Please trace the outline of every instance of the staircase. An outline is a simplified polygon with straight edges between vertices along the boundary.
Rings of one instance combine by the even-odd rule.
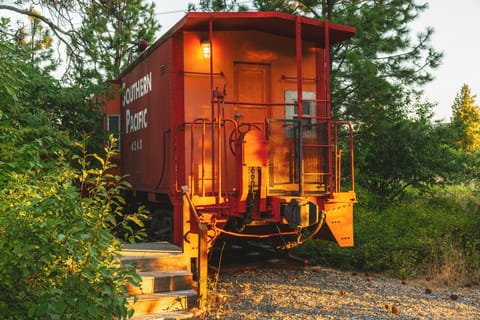
[[[192,274],[189,270],[189,259],[182,253],[181,249],[167,242],[150,243],[126,244],[120,252],[122,256],[121,261],[123,265],[134,265],[142,281],[139,287],[128,284],[128,292],[138,299],[135,303],[133,297],[130,302],[133,306],[135,313],[132,319],[138,320],[157,319],[186,319],[194,316],[187,311],[196,306],[197,292],[192,289]]]

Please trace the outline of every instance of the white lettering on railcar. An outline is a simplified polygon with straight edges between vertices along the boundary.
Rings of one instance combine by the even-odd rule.
[[[131,114],[130,109],[128,109],[127,108],[125,117],[126,121],[125,130],[125,134],[135,132],[142,129],[147,128],[148,125],[147,120],[147,108],[144,109],[138,112]]]
[[[124,107],[129,104],[142,97],[152,91],[152,73],[150,72],[132,84],[128,88],[126,83],[122,83],[123,94],[122,105]]]

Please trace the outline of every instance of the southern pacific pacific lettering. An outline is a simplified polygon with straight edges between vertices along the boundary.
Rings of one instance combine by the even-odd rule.
[[[123,90],[124,90],[122,102],[122,106],[124,107],[132,103],[136,100],[146,95],[152,91],[152,73],[150,72],[129,86],[128,88],[124,82],[122,85]],[[148,110],[146,107],[141,110],[133,113],[130,109],[126,109],[125,114],[125,134],[132,133],[138,131],[142,129],[147,128],[148,124],[147,119],[147,114]]]
[[[147,122],[147,108],[144,108],[144,109],[138,112],[131,114],[130,109],[127,109],[125,114],[126,122],[125,132],[126,134],[130,133],[135,132],[142,129],[147,128],[148,123]]]
[[[123,93],[122,106],[124,107],[147,94],[152,91],[152,73],[150,72],[132,84],[127,88],[125,83],[121,84],[124,91]]]

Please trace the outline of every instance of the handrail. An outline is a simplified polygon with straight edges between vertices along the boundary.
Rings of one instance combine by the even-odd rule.
[[[184,182],[178,180],[178,155],[177,144],[175,141],[175,167],[177,192],[179,184],[188,183],[192,195],[197,194],[203,197],[207,196],[206,167],[207,163],[206,144],[207,143],[206,134],[207,126],[211,131],[217,128],[225,133],[227,129],[227,124],[234,132],[238,132],[241,125],[247,124],[254,125],[251,123],[240,123],[233,119],[224,118],[219,126],[217,119],[211,120],[203,118],[199,118],[190,122],[186,122],[177,126],[176,140],[179,129],[189,131],[190,139],[190,159],[186,158],[190,161],[190,176],[195,178],[197,169],[199,170],[197,180],[192,179]],[[312,148],[327,149],[329,155],[333,154],[336,159],[332,162],[334,170],[326,172],[318,172],[324,176],[327,175],[333,177],[332,184],[328,183],[328,190],[335,192],[339,192],[341,188],[341,162],[342,150],[338,150],[338,131],[340,126],[347,126],[349,131],[350,172],[351,176],[351,190],[354,191],[354,157],[353,134],[353,127],[348,121],[333,121],[327,116],[304,116],[303,119],[313,119],[326,125],[330,122],[333,133],[332,140],[325,143],[307,143],[302,146],[305,148]],[[220,205],[223,191],[217,177],[220,173],[215,174],[212,170],[212,184],[215,180],[215,189],[211,191],[219,200],[218,206]],[[195,152],[194,143],[200,143],[201,153]],[[200,128],[201,132],[196,131],[196,128]],[[226,149],[221,151],[227,153]],[[220,156],[216,159],[221,161],[224,159],[218,159]],[[220,167],[225,167],[225,163]],[[295,121],[301,121],[299,118]],[[195,165],[198,161],[198,167]],[[265,126],[262,130],[266,130]],[[200,137],[196,136],[200,133]],[[199,155],[200,159],[196,159]]]
[[[189,147],[190,159],[190,176],[194,177],[197,170],[195,166],[196,160],[195,155],[199,153],[195,153],[194,143],[200,141],[201,147],[200,162],[200,171],[199,180],[201,190],[197,191],[204,197],[206,196],[206,189],[205,185],[207,179],[205,170],[207,158],[206,153],[206,128],[208,127],[213,130],[218,127],[220,131],[225,131],[228,123],[234,131],[238,131],[238,123],[232,119],[223,119],[220,125],[216,119],[212,120],[204,118],[198,118],[190,122],[184,122],[178,125],[177,126],[174,135],[174,157],[175,179],[175,188],[177,192],[181,192],[179,185],[186,183],[189,187],[189,189],[192,194],[196,194],[195,185],[193,179],[189,181],[178,181],[179,173],[179,160],[178,155],[181,150],[178,150],[177,141],[177,136],[181,130],[190,135],[190,146],[186,145],[182,147],[186,148]],[[201,129],[201,136],[199,141],[195,132],[196,127]],[[219,194],[222,195],[221,185],[218,180],[216,181]],[[214,172],[212,163],[212,180],[215,180]],[[188,163],[184,165],[188,168]],[[217,141],[217,143],[221,143],[221,141]],[[223,152],[227,151],[221,150]],[[212,161],[214,161],[212,156]],[[187,160],[188,158],[183,159]]]
[[[354,155],[353,132],[353,128],[350,122],[344,121],[331,121],[334,126],[334,140],[336,160],[336,165],[335,172],[336,180],[335,191],[340,193],[341,185],[341,155],[342,151],[337,149],[338,147],[338,126],[343,125],[348,126],[349,130],[349,140],[350,162],[351,188],[352,193],[355,191],[354,186],[355,177],[354,168]]]
[[[346,121],[332,120],[327,116],[322,117],[318,116],[303,116],[302,119],[313,119],[321,121],[326,123],[330,122],[333,127],[334,131],[333,140],[333,146],[334,150],[331,151],[335,154],[335,170],[334,174],[335,180],[335,192],[340,192],[341,186],[341,156],[342,150],[338,150],[338,127],[342,125],[349,127],[349,141],[350,163],[351,187],[351,191],[355,192],[354,191],[354,183],[355,179],[354,166],[354,155],[353,132],[353,128],[350,122]],[[318,145],[319,148],[332,148],[331,141],[329,141],[327,145]],[[316,146],[311,144],[307,144],[303,147],[314,147]],[[317,101],[316,99],[311,101]]]
[[[189,191],[188,186],[182,186],[181,189],[183,195],[187,201],[194,216],[198,229],[198,259],[197,263],[198,279],[198,303],[201,308],[207,304],[208,287],[208,229],[207,224],[201,222],[199,215],[196,209],[188,192]],[[185,244],[185,238],[184,241]]]
[[[327,99],[302,99],[302,103],[309,102],[314,102],[316,105],[317,113],[324,114],[323,116],[317,115],[307,115],[303,114],[303,111],[300,111],[300,105],[297,100],[294,104],[299,106],[298,119],[302,125],[303,120],[310,119],[315,120],[319,123],[323,123],[327,125],[327,140],[326,144],[320,144],[304,143],[303,138],[303,130],[301,130],[300,137],[300,146],[301,150],[300,154],[301,158],[301,165],[303,165],[304,151],[307,148],[311,148],[326,149],[327,153],[327,158],[324,160],[328,160],[327,172],[317,172],[317,174],[328,177],[327,190],[332,190],[333,179],[332,178],[333,172],[331,172],[331,147],[332,149],[331,140],[331,129],[330,125],[331,121],[330,112],[329,114],[328,108],[330,101]],[[304,186],[304,182],[303,177],[306,173],[302,167],[301,172],[300,191],[303,195]],[[303,125],[299,128],[303,129]],[[319,111],[323,109],[323,112]]]

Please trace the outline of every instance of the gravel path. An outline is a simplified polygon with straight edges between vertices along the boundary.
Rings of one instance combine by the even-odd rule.
[[[315,267],[287,269],[283,266],[277,269],[266,268],[234,273],[220,274],[215,296],[212,289],[210,294],[215,297],[212,310],[206,319],[279,319],[283,320],[304,319],[473,319],[480,319],[480,287],[447,287],[425,281],[403,281],[374,274],[356,274]]]

